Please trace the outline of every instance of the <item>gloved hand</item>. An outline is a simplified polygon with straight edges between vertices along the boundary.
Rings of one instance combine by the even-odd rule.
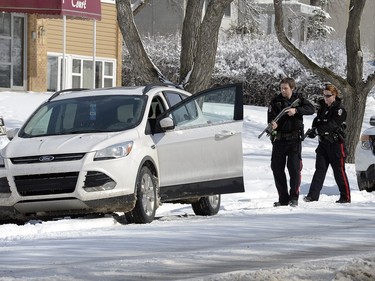
[[[312,128],[308,135],[309,138],[314,138],[318,135],[317,130],[316,128]]]

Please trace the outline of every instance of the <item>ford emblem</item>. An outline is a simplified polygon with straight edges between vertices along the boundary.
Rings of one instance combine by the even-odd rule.
[[[39,161],[42,162],[49,162],[54,160],[54,156],[41,156],[40,158],[39,156]]]

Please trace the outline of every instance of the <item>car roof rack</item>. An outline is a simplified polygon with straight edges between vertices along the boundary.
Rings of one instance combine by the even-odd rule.
[[[145,94],[153,88],[158,87],[164,86],[167,87],[173,87],[179,89],[184,89],[179,85],[171,83],[162,83],[160,84],[150,84],[146,85],[144,89],[143,90],[143,94]]]
[[[55,92],[48,100],[48,102],[49,102],[56,97],[63,93],[72,92],[80,91],[84,90],[88,90],[88,88],[72,88],[70,89],[66,89]]]

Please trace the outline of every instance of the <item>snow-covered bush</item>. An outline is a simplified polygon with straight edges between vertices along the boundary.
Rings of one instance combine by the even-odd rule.
[[[217,58],[211,84],[212,86],[240,82],[244,83],[244,104],[267,105],[270,100],[278,91],[280,78],[288,76],[293,77],[297,83],[297,90],[301,92],[311,100],[315,99],[320,92],[324,82],[305,68],[282,47],[275,36],[264,36],[257,38],[240,35],[220,38],[217,54]],[[180,45],[180,38],[177,34],[172,36],[144,37],[143,42],[147,52],[153,61],[170,81],[179,83]],[[342,42],[324,39],[327,41],[312,41],[300,44],[299,48],[320,66],[326,67],[345,78],[346,74],[346,57],[345,44]],[[124,47],[123,76],[123,85],[137,85],[137,78],[132,76],[130,60],[128,51]],[[365,73],[369,74],[375,68],[365,63]]]

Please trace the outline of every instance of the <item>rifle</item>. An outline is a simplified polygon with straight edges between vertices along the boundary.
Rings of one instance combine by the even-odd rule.
[[[290,106],[286,107],[283,109],[281,111],[268,125],[262,132],[259,136],[258,134],[258,139],[261,138],[264,133],[267,132],[267,135],[270,135],[272,131],[272,122],[277,122],[281,117],[285,115],[287,110],[291,108],[297,107],[299,105],[300,101],[300,100],[298,97]]]
[[[340,141],[344,143],[345,141],[345,134],[342,128],[340,127],[330,134],[328,133],[327,133],[322,136],[332,136],[333,140],[336,141],[339,139]],[[314,128],[309,128],[303,136],[302,138],[302,142],[313,130],[317,130]],[[315,132],[315,136],[317,135]]]
[[[309,128],[305,133],[302,138],[302,142],[313,130],[313,128]]]

